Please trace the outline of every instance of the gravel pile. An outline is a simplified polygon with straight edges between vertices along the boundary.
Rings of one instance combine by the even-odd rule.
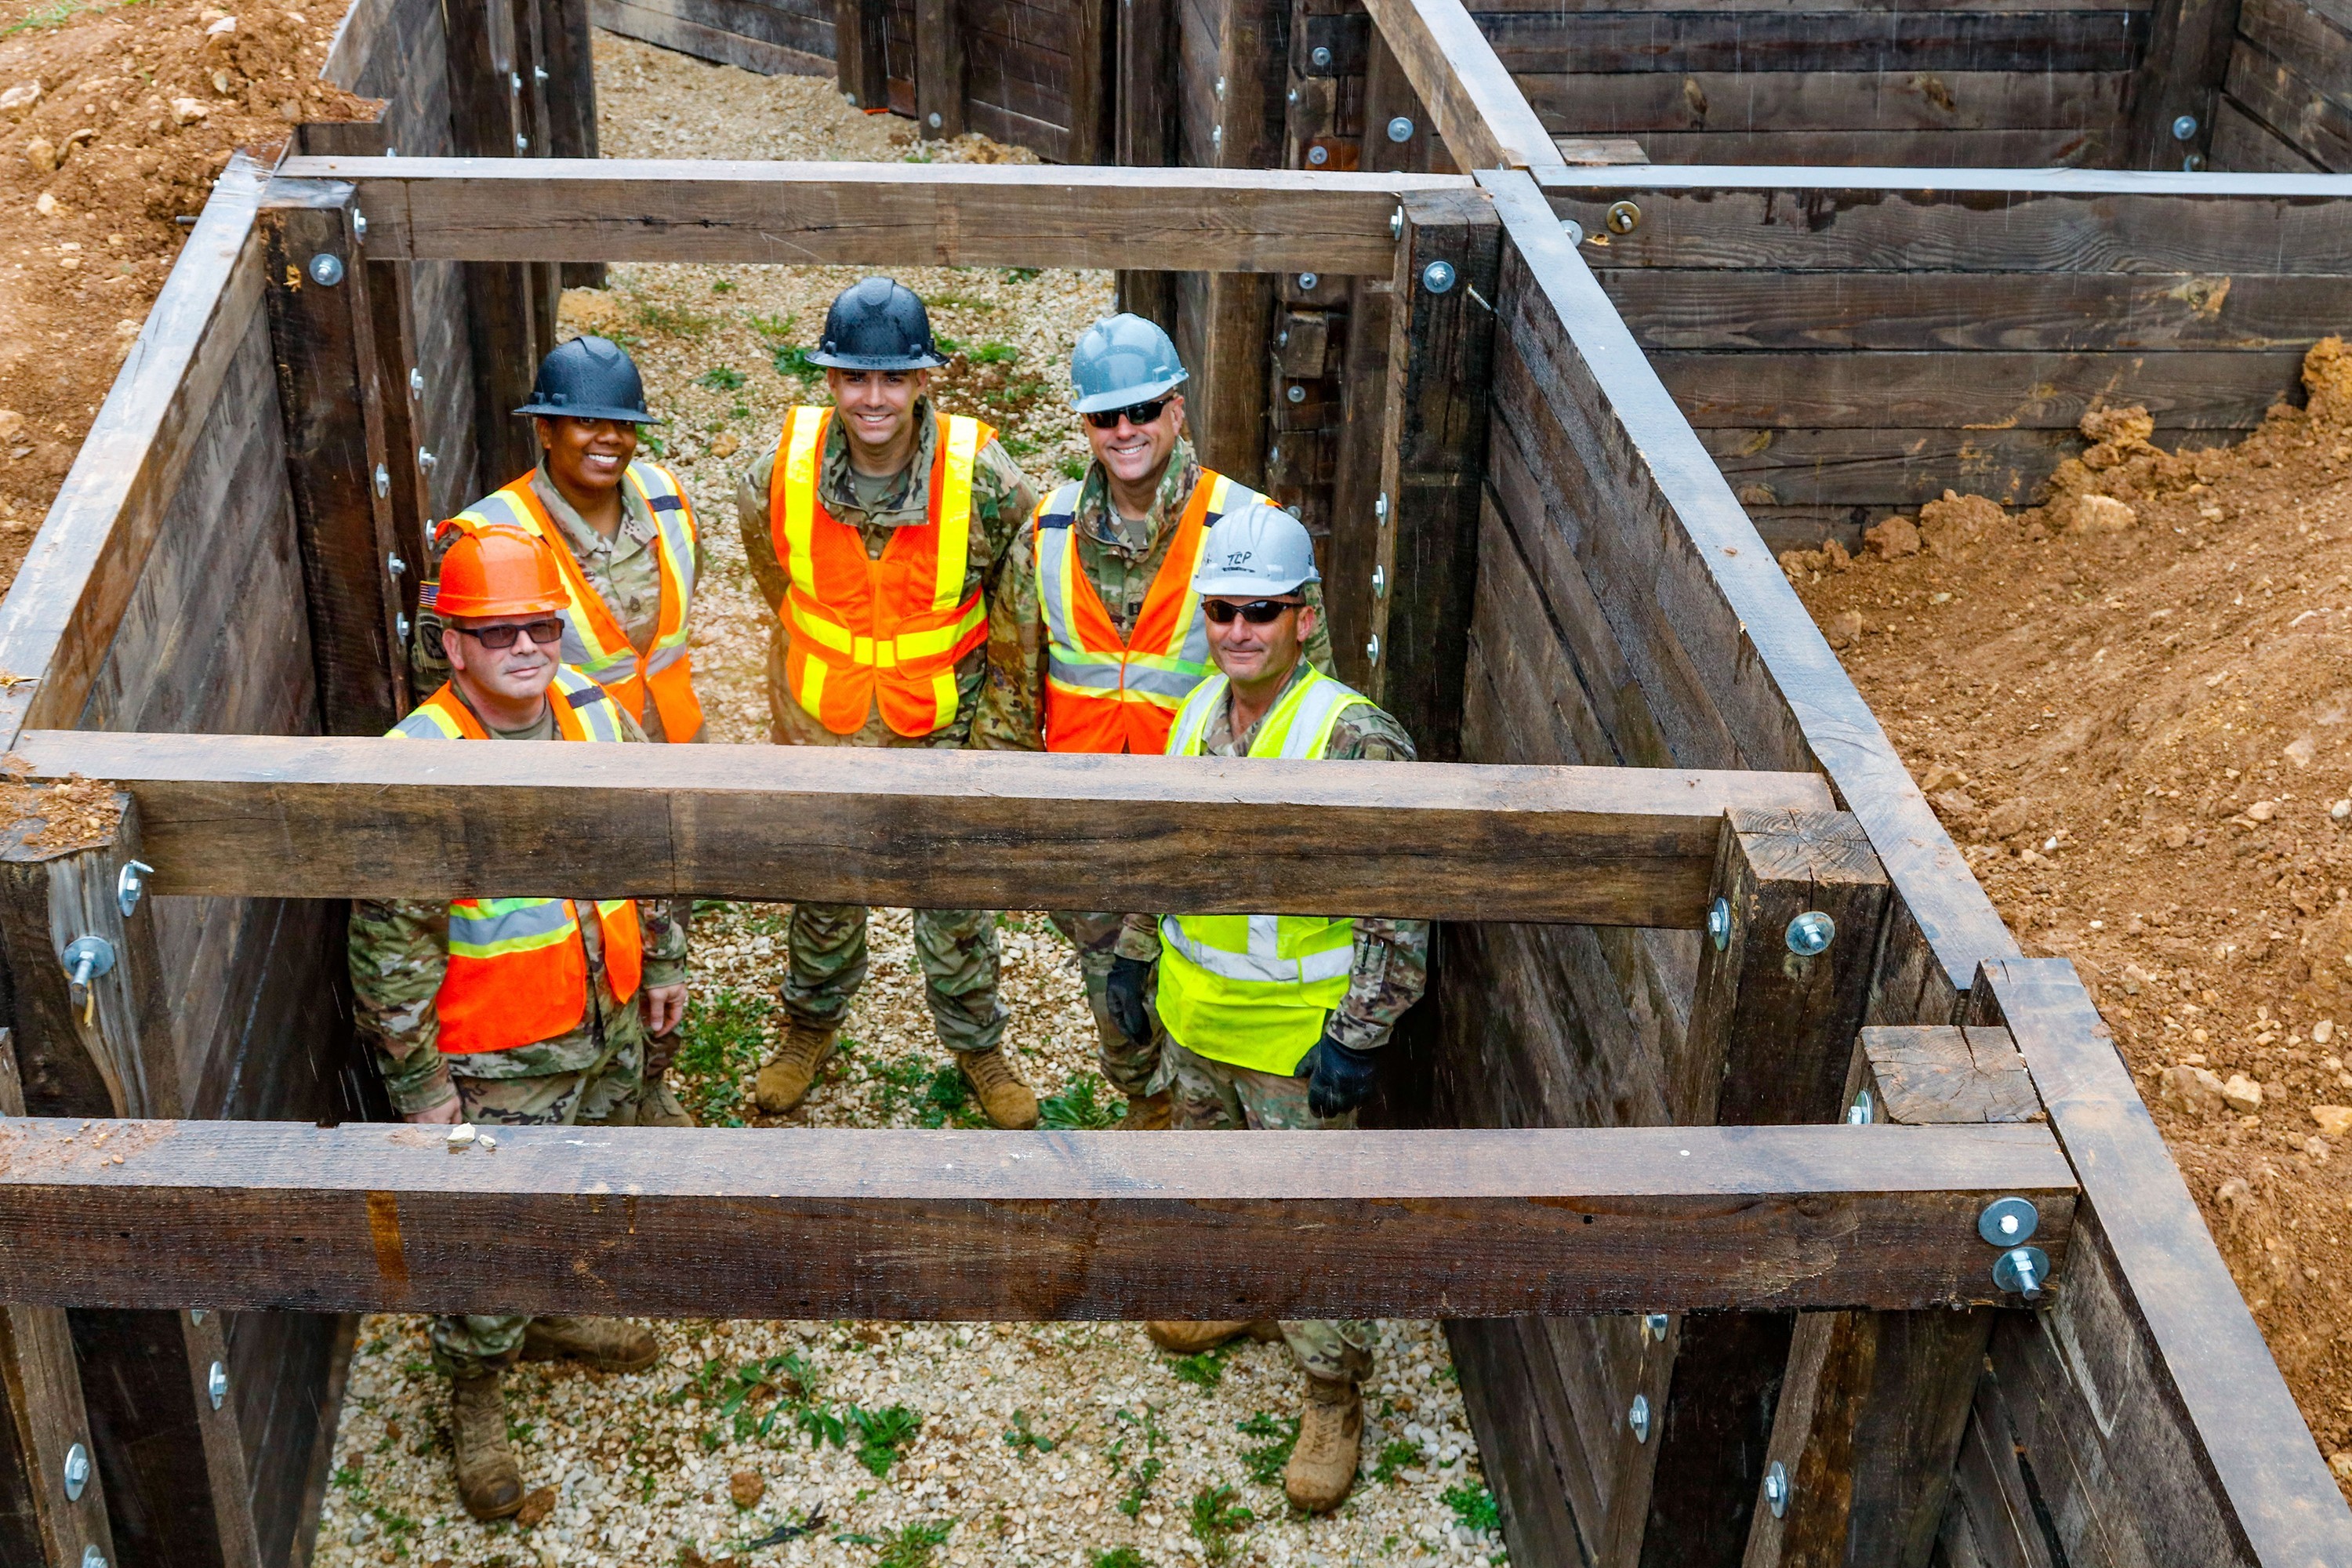
[[[478,1526],[457,1507],[448,1453],[446,1383],[431,1371],[423,1319],[379,1315],[362,1324],[315,1558],[323,1568],[408,1562],[456,1568],[986,1564],[1122,1568],[1176,1564],[1502,1562],[1502,1549],[1444,1339],[1433,1323],[1383,1322],[1368,1404],[1364,1479],[1339,1514],[1309,1521],[1288,1510],[1279,1489],[1301,1383],[1285,1348],[1248,1342],[1183,1361],[1158,1353],[1135,1324],[658,1323],[666,1357],[646,1373],[611,1377],[558,1365],[521,1367],[507,1380],[512,1431],[531,1497],[520,1521]],[[698,604],[697,679],[719,742],[764,742],[767,613],[745,569],[730,499],[735,477],[804,392],[793,358],[855,269],[635,266],[613,268],[610,290],[567,296],[566,321],[627,339],[646,374],[667,450],[703,517],[713,568]],[[1028,161],[975,136],[924,150],[905,121],[851,110],[824,80],[756,76],[599,34],[596,53],[607,155]],[[929,300],[935,330],[962,346],[943,402],[996,423],[1041,486],[1084,451],[1062,401],[1067,352],[1085,323],[1112,308],[1108,273],[927,268],[899,275]],[[930,1026],[905,910],[876,911],[871,973],[828,1073],[788,1126],[980,1126]],[[757,1122],[750,1079],[783,1026],[776,1001],[788,906],[699,905],[688,1040],[677,1074],[685,1100],[708,1124]],[[1040,915],[1001,915],[1008,1047],[1060,1126],[1104,1126],[1124,1103],[1096,1074],[1091,1021],[1071,949]]]

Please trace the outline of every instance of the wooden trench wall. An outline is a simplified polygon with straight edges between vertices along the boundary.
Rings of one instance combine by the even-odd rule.
[[[1893,327],[1957,287],[1992,308],[2023,278],[2032,350],[1862,343],[1856,363],[1915,353],[2124,353],[2062,338],[2056,316],[2103,311],[2193,338],[2137,258],[2229,279],[2232,331],[2289,342],[2171,348],[2189,371],[2286,376],[2326,293],[2341,189],[1997,183],[1985,193],[1833,185],[1824,225],[1779,220],[1822,188],[1790,174],[1709,192],[1651,169],[1601,174],[1560,165],[1405,202],[1395,271],[1341,279],[1219,273],[1122,275],[1123,292],[1173,317],[1193,363],[1203,442],[1316,510],[1348,672],[1406,717],[1434,758],[1824,772],[1867,842],[1816,823],[1771,877],[1758,868],[1775,827],[1726,836],[1736,960],[1696,932],[1507,925],[1445,929],[1433,998],[1402,1037],[1387,1118],[1476,1127],[1837,1120],[1860,1026],[2006,1024],[2086,1182],[2069,1273],[2045,1310],[1994,1314],[1735,1314],[1462,1321],[1450,1330],[1516,1563],[1529,1564],[1833,1562],[2020,1565],[2352,1562],[2352,1524],[2072,972],[2022,961],[1750,525],[1815,500],[1748,503],[1714,432],[1685,421],[1692,338],[1780,283],[1785,327],[1742,326],[1766,355],[1843,288],[1921,289],[1864,313]],[[260,171],[241,162],[226,172],[4,606],[0,668],[38,675],[0,690],[0,727],[276,733],[370,732],[401,703],[394,618],[413,607],[415,526],[512,471],[510,407],[572,263],[373,261],[340,209],[262,209]],[[49,1405],[11,1384],[0,1435],[49,1467],[85,1432],[100,1460],[80,1525],[124,1564],[304,1562],[339,1390],[341,1320],[283,1314],[4,1310],[0,1334],[52,1378]],[[14,987],[8,1024],[29,1111],[341,1121],[382,1112],[349,1025],[338,906],[292,900],[157,898],[111,923],[72,853],[10,847],[0,930],[14,974],[39,976],[65,938],[49,911],[68,889],[151,970],[141,1007],[78,1026],[59,976]],[[1241,16],[1176,2],[1164,25],[1186,42],[1161,113],[1111,121],[1122,158],[1161,133],[1158,161],[1369,168],[1450,167],[1396,55],[1360,11],[1297,12],[1271,57]],[[405,0],[362,0],[329,69],[389,105],[380,128],[305,128],[309,151],[529,156],[581,146],[593,112],[558,124],[556,82],[583,80],[585,21],[556,5],[479,16]],[[1774,992],[1773,921],[1812,906],[1838,910],[1841,934],[1810,990]],[[44,1561],[56,1523],[0,1495],[0,1560]],[[1764,1467],[1778,1458],[1801,1484],[1791,1524],[1759,1510]],[[1606,247],[1570,241],[1563,216],[1597,237],[1622,199],[1643,216]],[[370,387],[363,442],[329,409]],[[1412,292],[1438,260],[1464,285],[1435,300]],[[305,384],[293,363],[347,363],[349,384]],[[348,263],[342,285],[316,284],[318,255]],[[205,1395],[214,1359],[228,1381],[217,1410]],[[1987,244],[2016,266],[1960,266]]]

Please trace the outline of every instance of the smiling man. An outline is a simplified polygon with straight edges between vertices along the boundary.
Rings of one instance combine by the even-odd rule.
[[[811,361],[824,367],[832,405],[793,408],[774,447],[742,477],[736,497],[749,566],[776,616],[768,669],[772,737],[778,744],[961,747],[969,743],[985,669],[991,601],[999,594],[1013,543],[1035,506],[1028,480],[982,420],[936,412],[929,396],[931,370],[941,364],[921,299],[892,279],[873,276],[854,285],[834,301]],[[1038,1104],[1000,1048],[1007,1016],[998,1001],[999,947],[994,911],[916,910],[913,936],[935,1025],[991,1122],[1004,1128],[1034,1126]],[[787,1037],[756,1079],[760,1110],[781,1115],[800,1105],[824,1065],[867,967],[867,910],[802,901],[793,907],[783,996]]]
[[[992,676],[974,737],[982,746],[1158,754],[1181,701],[1210,672],[1209,629],[1192,584],[1211,530],[1224,514],[1265,499],[1244,485],[1200,466],[1184,437],[1184,369],[1168,335],[1150,321],[1126,313],[1094,322],[1077,342],[1071,366],[1073,403],[1093,458],[1082,479],[1056,489],[1016,542],[1003,614],[992,633]],[[1171,1105],[1147,1012],[1151,964],[1117,956],[1121,913],[1055,910],[1050,918],[1079,950],[1106,1078],[1129,1098],[1123,1129],[1168,1127]],[[1309,616],[1306,658],[1318,670],[1331,670],[1328,633]],[[1317,584],[1302,585],[1303,603],[1321,608]]]

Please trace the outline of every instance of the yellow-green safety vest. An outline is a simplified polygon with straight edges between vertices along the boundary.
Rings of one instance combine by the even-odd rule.
[[[1352,961],[1354,920],[1267,914],[1170,915],[1162,915],[1157,1002],[1160,1017],[1171,1038],[1198,1055],[1238,1067],[1291,1076],[1322,1035],[1327,1016],[1345,999]],[[1340,714],[1370,700],[1310,667],[1263,721],[1246,755],[1252,758],[1320,760]],[[1166,749],[1171,756],[1200,756],[1206,727],[1228,699],[1229,681],[1217,673],[1194,689],[1179,710]]]

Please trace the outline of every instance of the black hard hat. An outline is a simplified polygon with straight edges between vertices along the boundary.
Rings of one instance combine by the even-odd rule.
[[[561,343],[542,359],[529,402],[513,411],[518,415],[633,422],[638,424],[661,423],[646,411],[641,374],[625,350],[599,336],[583,336]]]
[[[818,347],[805,356],[810,363],[835,368],[869,371],[908,371],[937,366],[947,363],[936,349],[924,305],[917,294],[892,279],[877,276],[866,278],[839,295],[830,307]]]

